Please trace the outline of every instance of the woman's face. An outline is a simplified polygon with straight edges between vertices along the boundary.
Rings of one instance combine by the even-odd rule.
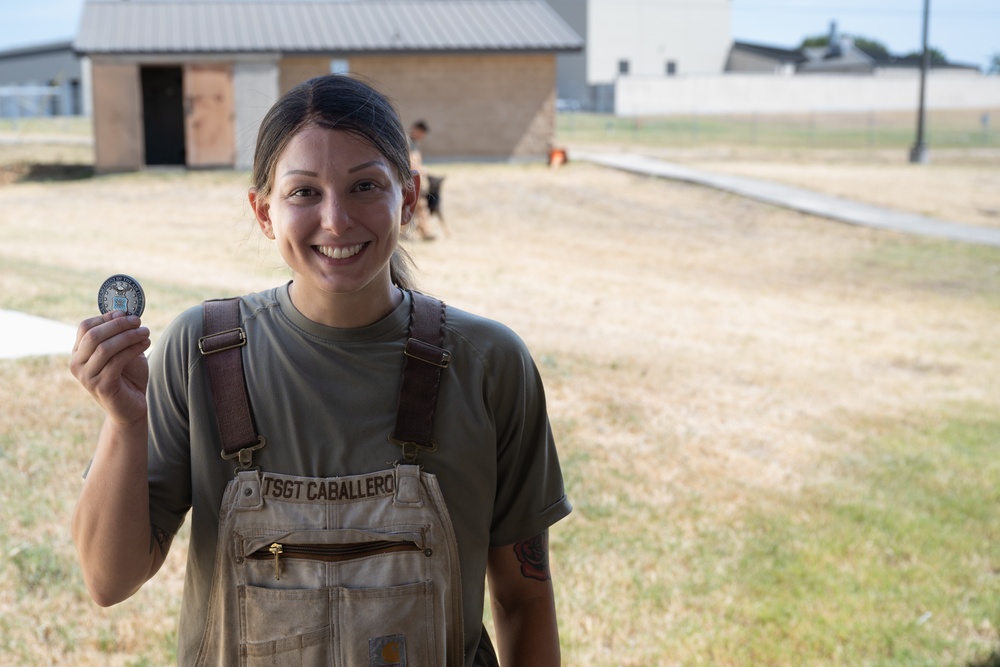
[[[409,222],[417,199],[412,188],[404,188],[390,162],[375,148],[352,134],[309,125],[294,135],[276,162],[271,192],[260,199],[252,189],[249,200],[264,234],[275,241],[284,260],[293,271],[292,299],[298,309],[308,318],[335,326],[348,326],[341,318],[330,322],[330,315],[350,309],[362,320],[372,317],[369,322],[349,324],[356,327],[376,320],[394,307],[396,293],[391,284],[389,262],[397,244],[401,226]]]

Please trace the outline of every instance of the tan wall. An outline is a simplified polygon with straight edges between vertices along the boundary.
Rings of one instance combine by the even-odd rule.
[[[546,155],[554,138],[555,126],[556,72],[554,54],[489,55],[374,56],[356,57],[349,60],[351,72],[367,77],[393,100],[406,126],[418,119],[424,119],[432,129],[422,145],[425,157],[540,157]]]
[[[281,60],[279,78],[279,94],[283,95],[296,85],[311,78],[330,73],[330,65],[331,59],[327,57],[314,57],[310,58],[288,58]]]
[[[94,62],[92,66],[93,115],[95,147],[95,171],[102,172],[136,170],[145,163],[144,141],[142,123],[142,97],[139,67],[135,64],[115,64]]]
[[[394,100],[406,126],[418,119],[425,119],[432,129],[423,146],[426,157],[517,158],[545,157],[555,137],[556,66],[555,54],[386,56],[351,57],[350,70],[367,78]],[[95,167],[100,171],[140,169],[145,163],[141,85],[139,64],[93,63],[93,86],[95,137]],[[232,75],[229,64],[199,65],[188,62],[185,77],[187,81],[195,70],[223,88],[217,93],[201,91],[219,103],[208,105],[199,123],[206,126],[204,135],[194,141],[190,117],[187,129],[190,165],[233,165],[236,151],[234,140]],[[282,94],[304,80],[330,72],[330,57],[281,59],[278,68],[278,92]],[[256,128],[243,129],[250,135]]]

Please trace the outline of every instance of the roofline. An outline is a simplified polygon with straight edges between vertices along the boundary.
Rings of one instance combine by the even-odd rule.
[[[47,42],[39,44],[14,48],[0,51],[0,57],[4,58],[9,57],[29,55],[39,55],[67,50],[76,52],[74,39],[67,39],[55,42]]]
[[[259,56],[298,57],[319,57],[342,58],[369,56],[461,55],[479,55],[520,54],[533,55],[583,52],[583,46],[572,47],[499,48],[411,49],[332,50],[305,50],[301,51],[285,50],[238,51],[210,50],[186,51],[82,51],[73,49],[77,55],[94,58],[152,58],[217,59],[226,57],[239,58]]]

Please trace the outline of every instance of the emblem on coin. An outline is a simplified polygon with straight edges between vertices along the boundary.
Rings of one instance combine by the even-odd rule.
[[[117,310],[122,311],[129,315],[141,316],[144,309],[145,301],[144,294],[140,285],[135,279],[127,275],[120,274],[109,277],[102,285],[98,294],[98,305],[102,314]]]

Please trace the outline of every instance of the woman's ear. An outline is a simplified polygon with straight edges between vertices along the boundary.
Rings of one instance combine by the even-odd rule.
[[[259,196],[256,188],[250,188],[248,192],[248,198],[250,206],[258,223],[264,235],[269,239],[274,240],[273,228],[269,216],[269,206],[267,198]]]
[[[401,224],[404,226],[412,220],[419,200],[420,192],[420,176],[419,172],[415,170],[411,170],[412,180],[412,184],[403,187],[403,206]]]

